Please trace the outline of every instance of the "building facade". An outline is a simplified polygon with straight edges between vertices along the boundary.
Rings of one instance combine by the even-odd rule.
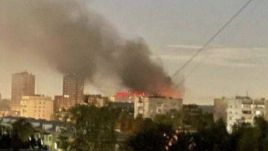
[[[35,77],[34,75],[27,72],[22,72],[20,73],[16,73],[12,75],[12,79],[11,98],[11,110],[16,113],[14,114],[19,114],[18,112],[20,111],[19,106],[20,108],[20,101],[22,98],[22,96],[31,96],[35,94]]]
[[[169,112],[170,111],[174,110],[178,111],[182,109],[183,102],[182,99],[176,99],[161,97],[137,97],[134,102],[134,115],[135,119],[138,115],[140,115],[145,118],[154,118],[155,116],[156,115],[161,114],[165,114]]]
[[[21,117],[39,119],[48,120],[52,120],[54,111],[53,106],[54,106],[53,101],[50,97],[48,97],[40,95],[36,95],[34,96],[23,96],[20,103],[20,115]]]
[[[72,74],[67,74],[69,75],[65,75],[63,79],[63,95],[66,99],[67,96],[71,102],[72,105],[70,106],[74,106],[75,104],[79,104],[83,102],[84,83],[84,81],[77,76],[78,75]]]
[[[224,98],[220,98],[214,99],[213,112],[214,121],[216,121],[220,119],[222,119],[226,121],[227,117],[227,100],[229,99],[227,99],[223,97]]]
[[[267,113],[268,106],[267,102],[268,102],[266,99],[253,99],[249,97],[244,97],[238,96],[234,98],[227,98],[219,99],[216,101],[214,101],[214,105],[215,109],[217,109],[221,110],[220,112],[215,110],[214,117],[219,117],[223,118],[226,122],[227,126],[227,130],[232,133],[233,126],[237,124],[244,123],[248,123],[253,125],[255,117],[260,117],[258,116],[264,117],[267,121],[268,117],[268,111]],[[219,104],[223,105],[221,109]],[[221,113],[223,114],[218,114]]]
[[[73,103],[72,102],[68,96],[66,96],[58,95],[54,97],[54,112],[58,112],[63,110],[67,110],[72,107]]]
[[[97,107],[104,107],[105,105],[109,105],[108,104],[110,101],[111,100],[107,97],[105,97],[101,95],[84,95],[84,103],[89,105],[93,105]]]

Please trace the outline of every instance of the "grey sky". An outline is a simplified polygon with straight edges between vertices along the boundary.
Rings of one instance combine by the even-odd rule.
[[[154,55],[157,59],[166,69],[171,74],[199,47],[236,11],[247,0],[143,0],[94,0],[88,6],[101,14],[114,25],[123,36],[128,38],[139,37],[143,37],[152,50]],[[215,97],[241,95],[245,95],[247,92],[254,97],[268,97],[268,77],[267,79],[268,54],[267,50],[268,44],[268,4],[267,0],[255,0],[241,15],[238,19],[233,22],[213,43],[210,49],[198,57],[182,74],[187,77],[190,72],[191,76],[185,80],[185,85],[186,89],[185,98],[186,103],[192,102],[199,103],[209,103]],[[0,48],[0,90],[6,98],[10,96],[10,83],[11,73],[27,70],[35,74],[37,78],[37,93],[52,95],[61,93],[62,79],[58,73],[48,68],[45,63],[39,63],[38,59],[33,59],[29,60],[22,56],[10,58],[9,56],[17,56],[12,54],[8,54]]]

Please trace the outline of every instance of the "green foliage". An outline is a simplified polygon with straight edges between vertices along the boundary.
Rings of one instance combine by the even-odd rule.
[[[191,132],[186,129],[176,130],[172,125],[172,118],[166,117],[163,115],[155,117],[154,121],[146,119],[143,120],[140,131],[139,131],[128,140],[128,144],[132,149],[134,151],[148,151],[155,150],[160,151],[167,146],[167,139],[162,137],[163,132],[172,138],[172,136],[176,136],[176,139],[170,139],[172,143],[168,148],[169,151],[236,151],[268,151],[268,123],[262,118],[256,118],[254,126],[247,124],[239,124],[234,127],[233,133],[229,134],[226,130],[226,126],[224,121],[220,120],[215,122],[211,121],[210,119],[210,115],[206,114],[200,114],[195,117],[191,117],[184,115],[184,117],[193,118],[191,119],[187,119],[191,126],[196,128],[196,131],[191,131]],[[167,126],[162,132],[159,128],[159,125],[162,123],[170,125],[169,127]],[[194,122],[193,119],[195,119],[201,123]],[[207,117],[209,120],[206,121]]]
[[[268,123],[262,118],[256,118],[254,126],[247,124],[240,124],[235,126],[231,135],[226,130],[225,122],[221,120],[214,122],[212,114],[204,113],[200,110],[195,108],[186,109],[179,112],[175,111],[172,111],[165,115],[157,115],[152,119],[144,119],[140,116],[134,119],[133,115],[123,110],[113,108],[109,106],[98,108],[94,106],[87,106],[82,105],[72,108],[68,113],[74,128],[73,132],[70,136],[67,131],[62,131],[60,137],[61,143],[67,150],[88,151],[114,151],[115,145],[117,141],[115,129],[119,129],[124,134],[131,135],[125,144],[130,148],[126,150],[139,151],[206,151],[264,151],[268,150]]]
[[[127,133],[132,133],[134,130],[134,121],[135,123],[133,115],[125,111],[122,111],[122,113],[121,111],[117,120],[117,128],[121,130],[122,132]]]
[[[73,121],[74,127],[74,132],[71,144],[71,148],[76,150],[79,151],[92,151],[90,150],[98,151],[109,150],[113,149],[116,141],[115,131],[115,126],[117,118],[120,112],[118,110],[108,107],[110,106],[99,108],[92,106],[80,105],[75,107],[70,110],[71,118],[72,123]],[[66,142],[66,138],[62,138],[65,139]]]
[[[182,127],[183,125],[183,112],[173,111],[168,112],[170,113],[164,114],[160,114],[155,116],[154,118],[154,122],[158,123],[159,124],[171,125],[174,129],[179,128],[177,127]]]
[[[58,144],[58,148],[64,149],[65,150],[69,150],[71,146],[70,143],[71,141],[69,139],[70,133],[66,130],[68,129],[62,128],[61,127],[61,132],[58,137],[58,140],[60,140],[56,143]]]
[[[17,135],[19,139],[23,142],[26,142],[30,137],[31,136],[34,134],[34,129],[31,124],[24,119],[20,119],[18,120],[12,124],[13,130],[13,135]]]
[[[128,141],[128,145],[135,151],[164,151],[166,150],[165,147],[167,143],[167,138],[165,137],[171,135],[172,129],[171,127],[166,125],[152,123],[154,122],[150,120],[144,120],[144,121],[141,127],[141,131],[136,135],[132,136]]]
[[[245,130],[242,134],[239,140],[238,145],[238,151],[257,151],[258,149],[258,144],[257,140],[258,136],[257,137],[258,133],[255,128],[250,127],[246,129]]]
[[[193,130],[202,130],[211,126],[212,124],[213,126],[213,115],[209,113],[203,113],[198,107],[193,105],[190,105],[188,106],[194,108],[192,109],[187,109],[187,108],[180,111],[171,111],[168,113],[164,115],[163,114],[159,115],[157,115],[154,117],[154,121],[157,123],[169,125],[172,125],[173,129],[181,128]]]
[[[0,150],[18,150],[22,149],[27,150],[32,150],[33,148],[43,150],[41,149],[46,149],[48,148],[41,143],[41,139],[33,137],[35,136],[33,135],[37,132],[36,131],[33,127],[27,120],[23,119],[19,119],[13,123],[11,127],[5,126],[1,126],[0,143]]]

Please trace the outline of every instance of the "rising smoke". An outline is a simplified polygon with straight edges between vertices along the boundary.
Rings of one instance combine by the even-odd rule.
[[[80,76],[81,79],[93,82],[95,74],[100,74],[100,71],[105,71],[105,77],[112,80],[116,77],[122,85],[132,90],[143,91],[150,94],[155,93],[166,96],[180,97],[180,91],[175,89],[171,79],[165,72],[162,67],[154,63],[150,58],[150,51],[143,40],[125,40],[119,36],[115,28],[101,16],[91,11],[85,6],[83,1],[71,0],[63,0],[59,1],[51,0],[0,0],[0,46],[10,51],[35,54],[45,59],[51,66],[63,74],[74,73]]]

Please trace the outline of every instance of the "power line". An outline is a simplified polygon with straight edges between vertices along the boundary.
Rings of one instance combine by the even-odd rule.
[[[221,26],[217,32],[209,39],[208,40],[201,48],[197,50],[195,54],[188,59],[190,60],[188,60],[174,73],[172,77],[176,77],[178,74],[182,72],[182,70],[188,66],[201,52],[207,49],[207,48],[217,37],[218,36],[223,32],[226,28],[227,27],[244,11],[250,4],[250,3],[254,1],[252,0],[248,0],[232,17],[228,20],[227,21],[223,26]],[[189,74],[188,75],[189,77]]]

